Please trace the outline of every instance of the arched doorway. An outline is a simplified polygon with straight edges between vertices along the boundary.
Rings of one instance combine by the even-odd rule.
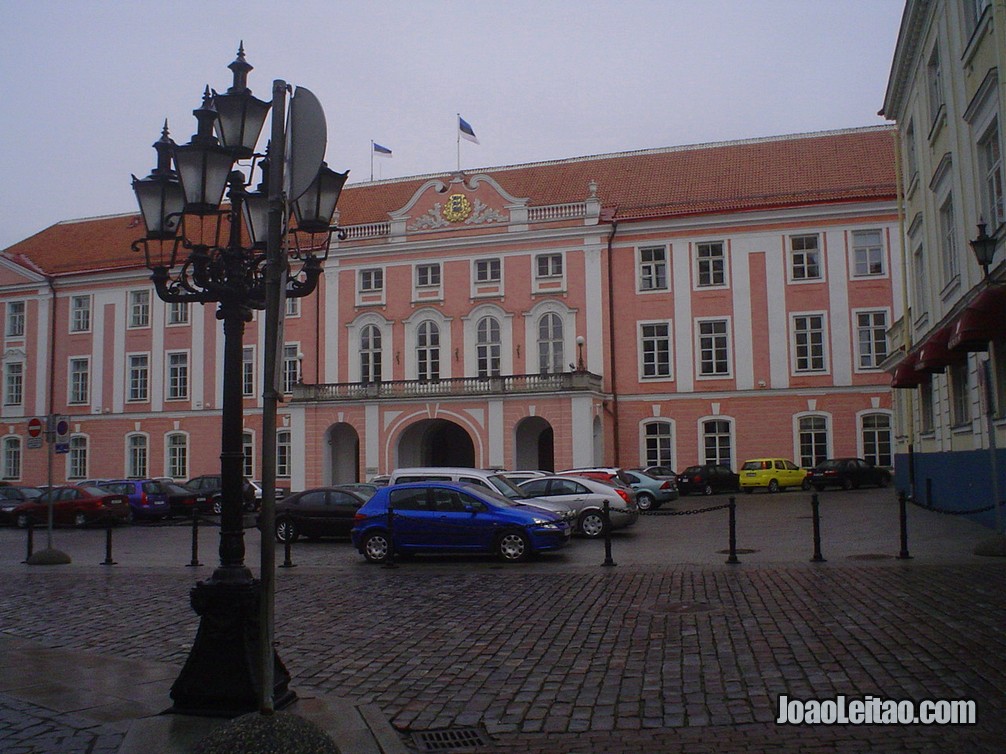
[[[359,436],[355,428],[347,423],[340,423],[330,426],[327,435],[327,443],[329,447],[327,462],[326,476],[332,484],[348,483],[360,481],[359,477],[360,459],[360,447]]]
[[[475,449],[471,437],[465,429],[456,423],[442,419],[427,419],[415,423],[402,432],[397,449],[397,467],[432,466],[445,466],[476,467]]]
[[[533,416],[521,420],[515,430],[515,440],[514,469],[538,469],[546,471],[555,471],[554,454],[554,432],[550,424],[544,418]]]

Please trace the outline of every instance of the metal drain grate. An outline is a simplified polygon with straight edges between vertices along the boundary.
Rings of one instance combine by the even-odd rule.
[[[411,735],[414,742],[422,752],[449,751],[484,746],[489,743],[480,731],[476,728],[453,728],[441,730],[416,732]]]

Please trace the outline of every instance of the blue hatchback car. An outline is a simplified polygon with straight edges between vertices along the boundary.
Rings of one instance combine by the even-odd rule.
[[[422,552],[467,552],[496,554],[506,562],[520,562],[534,553],[560,549],[570,543],[571,526],[558,515],[546,510],[517,505],[493,491],[450,482],[419,482],[380,488],[357,512],[351,535],[354,546],[372,563],[385,563],[393,546],[395,554],[408,554]]]
[[[111,480],[98,483],[100,488],[114,493],[128,495],[132,520],[146,519],[151,520],[158,520],[166,517],[171,513],[168,492],[160,482],[148,479],[142,480],[133,479],[129,480]]]

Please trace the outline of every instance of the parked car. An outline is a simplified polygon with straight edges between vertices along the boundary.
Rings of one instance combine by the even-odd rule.
[[[633,524],[637,521],[640,512],[631,489],[602,480],[565,474],[527,480],[519,485],[523,493],[536,499],[557,502],[570,507],[576,515],[576,529],[585,536],[591,538],[600,537],[604,532],[603,503],[608,502],[612,529],[624,528]]]
[[[184,486],[198,493],[206,496],[211,511],[215,514],[220,514],[222,510],[221,492],[222,488],[221,475],[216,474],[198,476],[187,481]],[[256,492],[255,488],[248,479],[243,479],[242,492],[244,510],[249,511],[257,510],[260,499],[256,497]]]
[[[607,481],[616,482],[631,488],[631,479],[627,477],[623,469],[615,467],[589,467],[583,468],[568,469],[558,472],[560,474],[567,474]]]
[[[132,520],[159,520],[167,517],[170,513],[167,491],[161,482],[150,479],[140,480],[112,480],[98,483],[94,485],[112,493],[123,494],[128,497],[132,515]]]
[[[677,485],[680,496],[695,493],[710,495],[716,492],[734,492],[739,491],[739,475],[732,472],[729,467],[719,464],[705,464],[701,465],[689,466],[679,473],[677,477]]]
[[[419,482],[382,488],[359,509],[351,534],[354,545],[369,562],[381,563],[387,560],[392,547],[395,553],[409,554],[421,552],[475,552],[495,554],[508,563],[522,561],[534,553],[560,549],[570,543],[571,526],[559,516],[544,510],[516,505],[506,497],[492,490],[449,482]],[[391,531],[388,526],[388,506],[393,510]]]
[[[49,502],[53,502],[53,522],[58,525],[72,525],[80,527],[96,523],[127,523],[131,515],[131,509],[126,495],[113,493],[95,486],[66,485],[52,488],[33,500],[24,502],[12,512],[18,527],[25,528],[30,524],[39,525],[47,523]]]
[[[679,496],[676,481],[670,478],[658,478],[636,470],[624,470],[623,473],[631,480],[630,485],[636,492],[636,502],[640,511],[645,511],[658,508],[665,503],[675,501]]]
[[[376,475],[369,480],[369,482],[379,487],[387,486],[390,482],[390,475]]]
[[[634,469],[655,478],[676,478],[677,474],[674,469],[668,466],[661,466],[657,465]]]
[[[42,494],[42,490],[36,487],[11,485],[6,483],[0,486],[0,524],[9,525],[15,525],[14,510],[23,503],[37,498]]]
[[[161,480],[169,506],[169,517],[180,516],[191,518],[194,511],[202,513],[210,512],[210,504],[207,497],[173,481],[167,481]]]
[[[357,512],[370,496],[340,486],[315,488],[291,495],[276,504],[275,523],[275,535],[278,542],[295,542],[302,536],[311,539],[322,537],[348,537]]]
[[[872,462],[859,458],[837,458],[826,460],[818,464],[810,470],[809,477],[810,484],[818,491],[822,491],[829,486],[836,486],[846,490],[857,488],[863,485],[874,485],[880,487],[887,487],[891,481],[891,472],[885,468],[876,466]]]
[[[366,500],[371,496],[379,489],[379,485],[367,482],[356,482],[352,483],[343,483],[336,486],[356,492],[363,495]]]
[[[539,470],[513,470],[509,471],[504,471],[503,475],[508,479],[515,484],[534,478],[538,478],[550,475],[550,472]]]
[[[776,493],[790,487],[800,487],[805,490],[809,489],[808,470],[800,467],[790,460],[781,458],[761,458],[744,461],[740,471],[740,487],[747,493],[752,493],[755,488],[764,488],[770,493]]]

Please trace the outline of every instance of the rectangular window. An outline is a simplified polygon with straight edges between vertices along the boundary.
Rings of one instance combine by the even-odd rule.
[[[915,249],[913,256],[913,276],[914,280],[913,291],[914,296],[912,317],[916,322],[928,313],[928,301],[927,296],[928,290],[926,260],[924,250],[924,246],[920,243]]]
[[[168,303],[167,314],[167,324],[172,325],[188,324],[189,320],[189,307],[187,303],[172,302]]]
[[[818,242],[819,238],[817,234],[794,236],[790,237],[791,280],[813,280],[821,278],[821,262]]]
[[[951,400],[951,420],[954,427],[966,426],[971,420],[971,406],[968,385],[968,365],[965,360],[951,365],[948,370],[950,380]]]
[[[828,427],[827,418],[820,416],[809,416],[800,418],[799,425],[800,467],[805,468],[811,468],[827,458],[828,458]]]
[[[904,148],[905,152],[906,167],[905,186],[907,187],[911,185],[914,178],[918,172],[918,163],[916,147],[916,139],[914,122],[910,120],[906,131]]]
[[[130,435],[127,442],[127,475],[132,478],[146,478],[148,475],[148,455],[147,438],[142,435]]]
[[[935,425],[935,410],[932,379],[928,378],[918,387],[920,400],[921,430],[924,433],[930,433],[934,431]]]
[[[242,437],[243,461],[243,473],[246,478],[251,479],[255,477],[254,468],[254,456],[255,458],[253,438],[252,433],[244,433]]]
[[[640,325],[641,349],[642,362],[641,367],[641,377],[646,378],[669,378],[671,374],[671,356],[670,327],[668,323],[653,323]]]
[[[794,315],[792,319],[794,339],[794,366],[796,372],[821,372],[826,370],[824,327],[824,316],[820,314],[812,315]]]
[[[536,256],[536,276],[539,278],[552,278],[561,277],[563,273],[563,267],[562,263],[563,259],[561,254],[545,254]]]
[[[708,320],[698,322],[699,366],[699,375],[704,376],[729,376],[731,372],[730,363],[729,337],[727,320]]]
[[[661,466],[672,467],[673,463],[672,425],[668,422],[662,421],[655,421],[645,425],[645,457],[647,466]]]
[[[708,243],[700,243],[696,246],[698,274],[698,287],[725,286],[726,263],[723,242],[710,242]]]
[[[854,277],[876,276],[885,274],[884,251],[882,240],[882,234],[880,230],[867,230],[865,231],[853,231],[852,236],[852,241],[854,261]]]
[[[879,369],[882,363],[887,356],[887,316],[886,311],[871,311],[856,313],[856,323],[858,339],[858,365],[860,369]]]
[[[930,119],[934,122],[944,105],[944,99],[942,75],[942,71],[939,50],[936,46],[931,55],[927,64],[927,85],[929,101]]]
[[[167,363],[168,373],[168,400],[184,400],[188,398],[189,392],[189,377],[188,354],[183,352],[168,353]]]
[[[7,337],[23,337],[25,333],[25,302],[21,301],[14,301],[6,303],[6,322],[5,333]]]
[[[891,418],[886,414],[872,414],[863,416],[862,424],[863,458],[877,466],[888,467],[893,466]]]
[[[1004,194],[1003,163],[1000,148],[998,123],[994,122],[979,142],[978,147],[981,175],[983,182],[983,209],[982,218],[990,229],[994,229],[1006,221],[1006,200]]]
[[[441,269],[439,264],[423,264],[416,267],[416,287],[433,288],[439,287],[441,280]]]
[[[665,247],[659,246],[639,249],[639,287],[641,291],[656,290],[668,290],[667,260]]]
[[[252,347],[244,347],[242,353],[242,395],[245,397],[254,397],[255,393],[255,349]]]
[[[128,365],[128,401],[146,402],[149,398],[149,356],[145,354],[134,354],[127,357]]]
[[[957,276],[959,271],[958,264],[958,244],[954,209],[952,195],[948,197],[939,210],[939,222],[941,238],[942,267],[944,279],[944,285],[951,283]]]
[[[300,374],[300,367],[299,348],[297,344],[291,345],[284,345],[283,354],[282,376],[283,384],[282,388],[285,394],[289,394],[293,392],[293,387],[301,381]]]
[[[476,283],[493,283],[501,281],[501,263],[499,258],[489,259],[477,260],[475,264],[475,277]]]
[[[69,445],[67,475],[69,479],[86,479],[88,475],[87,473],[88,463],[88,453],[87,438],[78,435],[70,438]]]
[[[183,434],[176,433],[168,436],[166,446],[166,456],[167,475],[174,479],[184,479],[188,478],[188,454],[187,437]]]
[[[383,269],[367,269],[359,271],[359,289],[361,293],[375,293],[383,290]]]
[[[721,420],[711,420],[703,422],[704,452],[705,464],[717,464],[729,468],[733,468],[732,457],[731,426],[729,421],[720,419]]]
[[[68,403],[78,405],[89,403],[89,360],[86,358],[75,358],[70,360],[69,367],[69,390]]]
[[[9,406],[18,406],[22,405],[23,399],[23,364],[20,362],[7,362],[4,367],[4,405]]]
[[[20,479],[21,475],[22,457],[21,442],[20,438],[14,437],[9,437],[4,440],[3,447],[3,462],[2,478],[6,480],[15,480]]]
[[[301,300],[299,297],[285,297],[285,316],[290,317],[299,317],[301,312],[301,308],[300,304]]]
[[[147,289],[138,291],[130,291],[128,295],[129,303],[129,328],[138,328],[149,327],[150,323],[150,293]]]
[[[276,477],[289,478],[292,472],[292,448],[291,433],[288,431],[280,431],[277,435],[277,439],[276,450],[277,454],[276,461]]]
[[[71,297],[70,304],[70,332],[78,333],[90,331],[91,325],[91,297],[87,295],[80,295]]]

